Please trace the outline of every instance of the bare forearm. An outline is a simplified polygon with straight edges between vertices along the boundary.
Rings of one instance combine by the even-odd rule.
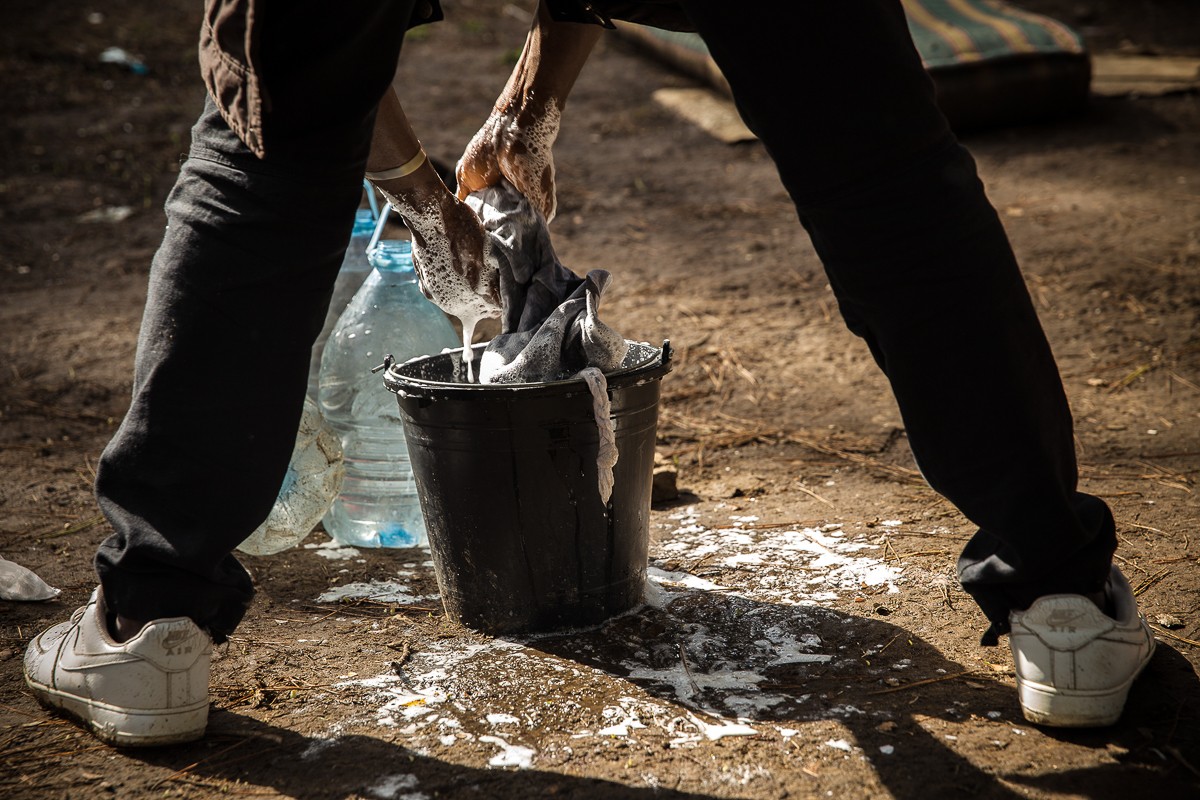
[[[390,87],[379,103],[366,176],[402,217],[412,236],[414,261],[424,292],[448,313],[475,318],[499,313],[498,276],[484,267],[484,232],[476,215],[451,194],[426,156],[394,91]]]
[[[391,169],[408,162],[420,152],[421,145],[409,122],[394,90],[389,87],[380,102],[378,107],[371,148],[367,164],[367,171],[376,172]]]
[[[443,205],[451,199],[442,180],[424,154],[423,149],[394,91],[390,87],[380,102],[377,113],[371,149],[367,164],[367,176],[375,186],[386,193],[396,209],[410,222],[416,222],[420,216],[417,209]]]
[[[496,105],[498,112],[536,115],[546,112],[548,104],[552,102],[560,112],[593,48],[603,32],[597,25],[553,21],[544,3],[540,3],[520,59]]]
[[[553,21],[544,3],[540,3],[521,55],[489,118],[468,145],[457,166],[458,196],[465,199],[470,192],[483,189],[504,178],[517,188],[549,222],[554,218],[557,205],[552,151],[567,98],[602,31],[597,25]]]

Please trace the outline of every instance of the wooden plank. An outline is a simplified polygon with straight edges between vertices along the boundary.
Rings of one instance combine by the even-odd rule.
[[[755,136],[743,123],[732,101],[712,90],[705,88],[664,88],[653,91],[652,98],[659,104],[726,144],[732,144],[756,140]]]
[[[1109,54],[1094,54],[1092,58],[1092,93],[1103,96],[1146,95],[1158,95],[1200,89],[1200,58],[1161,56],[1144,56]]]

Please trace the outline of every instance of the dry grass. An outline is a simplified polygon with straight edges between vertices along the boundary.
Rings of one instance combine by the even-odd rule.
[[[752,444],[795,444],[857,465],[895,481],[924,487],[925,483],[918,470],[890,464],[866,454],[847,450],[827,444],[800,432],[771,427],[760,422],[719,414],[709,417],[694,416],[663,408],[660,412],[660,437],[674,443],[661,448],[665,456],[676,458],[685,455],[695,455],[702,464],[705,452],[743,447]],[[813,494],[814,498],[827,503],[828,501]]]

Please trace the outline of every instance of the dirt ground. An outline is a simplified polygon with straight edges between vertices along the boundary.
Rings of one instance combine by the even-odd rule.
[[[1118,556],[1159,636],[1159,649],[1114,729],[1056,733],[1022,721],[1006,649],[977,646],[984,619],[954,581],[954,558],[973,526],[918,479],[895,404],[862,343],[844,329],[819,264],[760,145],[726,146],[657,105],[650,92],[690,81],[607,37],[576,88],[557,149],[560,212],[552,230],[562,260],[578,272],[603,266],[616,275],[604,315],[631,339],[674,342],[677,366],[665,380],[658,449],[677,464],[681,498],[652,510],[652,578],[646,606],[596,629],[551,636],[490,638],[455,626],[442,615],[427,551],[337,551],[318,530],[299,549],[246,561],[260,593],[243,627],[214,656],[210,732],[199,744],[146,752],[112,750],[40,709],[21,681],[20,655],[31,636],[84,602],[95,582],[89,559],[108,529],[91,498],[92,468],[128,403],[133,352],[149,261],[163,230],[162,208],[203,96],[194,55],[197,3],[6,3],[0,53],[0,348],[0,555],[33,569],[63,593],[48,604],[0,603],[0,794],[8,798],[173,797],[423,798],[1200,797],[1200,543],[1196,480],[1200,464],[1200,95],[1097,99],[1071,120],[964,136],[1010,233],[1058,359],[1076,418],[1083,487],[1111,502],[1121,534]],[[411,36],[399,71],[409,112],[430,153],[451,163],[490,109],[523,38],[529,6],[445,0],[448,20]],[[1200,55],[1200,21],[1191,2],[1030,2],[1025,7],[1060,12],[1100,49]],[[99,59],[106,47],[120,46],[149,66],[145,75]]]

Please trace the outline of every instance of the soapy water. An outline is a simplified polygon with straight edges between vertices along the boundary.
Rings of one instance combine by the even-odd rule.
[[[394,208],[402,209],[405,222],[413,235],[413,260],[423,286],[433,302],[446,313],[458,319],[463,331],[463,359],[469,382],[475,381],[473,343],[475,330],[480,320],[501,317],[502,307],[480,291],[498,290],[500,267],[497,249],[490,236],[484,236],[480,272],[474,285],[454,268],[456,261],[452,243],[444,236],[444,221],[438,199],[430,199],[421,204],[404,203],[384,189],[377,187]],[[485,139],[498,155],[502,172],[517,179],[516,183],[526,188],[535,207],[545,213],[547,223],[554,218],[556,207],[552,148],[559,132],[561,121],[560,103],[553,97],[547,99],[545,111],[532,126],[520,126],[512,113],[495,112],[468,147],[468,151],[481,147]]]
[[[475,383],[474,332],[479,320],[502,315],[503,309],[492,300],[499,292],[484,298],[466,276],[456,271],[452,245],[438,229],[444,227],[440,205],[434,198],[414,204],[403,204],[382,188],[381,193],[394,207],[405,209],[404,217],[413,237],[412,258],[425,291],[439,308],[460,320],[463,336],[461,359],[468,383]],[[605,504],[609,503],[614,485],[613,471],[618,455],[605,376],[601,369],[590,366],[579,372],[563,369],[562,342],[550,337],[540,339],[530,332],[531,340],[523,342],[520,358],[537,366],[538,378],[564,371],[563,378],[580,378],[587,384],[593,400],[593,412],[598,432],[597,470],[599,495]],[[550,150],[558,132],[559,109],[553,101],[549,102],[549,119],[524,132],[510,120],[506,125],[501,114],[495,121],[496,153],[525,153],[530,157],[515,159],[512,168],[540,165],[540,169],[547,170],[549,199],[553,202],[553,164]],[[619,334],[601,323],[596,315],[599,294],[608,281],[608,274],[603,272],[603,281],[597,289],[589,281],[582,335],[589,365],[597,363],[597,354],[607,355],[619,362],[628,354],[628,342]],[[478,288],[498,287],[500,277],[500,250],[490,235],[485,235]],[[485,351],[481,381],[489,384],[494,361],[489,362],[489,351]],[[555,316],[563,317],[567,303],[554,310],[543,324],[550,325]],[[606,368],[612,362],[601,362]]]
[[[693,507],[671,515],[672,523],[651,561],[726,565],[717,582],[660,566],[649,569],[646,604],[590,630],[577,631],[570,637],[579,652],[595,656],[597,647],[612,646],[613,665],[601,668],[566,654],[548,652],[541,639],[562,639],[562,633],[480,641],[450,638],[431,641],[412,653],[401,670],[338,684],[337,690],[364,693],[374,709],[367,717],[418,745],[448,747],[474,741],[495,748],[488,763],[493,768],[537,768],[539,760],[553,756],[557,746],[528,733],[549,728],[573,740],[639,741],[686,749],[728,737],[777,735],[784,743],[799,732],[796,721],[885,716],[890,712],[828,702],[816,694],[773,691],[770,677],[780,665],[834,671],[885,651],[891,642],[850,627],[848,617],[824,607],[829,600],[856,596],[867,588],[891,592],[904,577],[904,568],[883,561],[878,532],[855,535],[835,523],[815,527],[757,528],[758,518],[744,514],[710,526]],[[687,655],[666,660],[648,656],[657,629],[659,646],[665,642]],[[382,584],[361,587],[364,595],[382,595],[395,587]],[[870,668],[878,672],[900,670],[912,662],[903,660]],[[882,525],[885,537],[903,525],[889,520]],[[602,703],[578,703],[571,697],[599,698]],[[731,614],[741,621],[733,625],[718,622]],[[639,627],[638,619],[655,621],[649,628]],[[764,557],[759,563],[745,557],[752,553]],[[559,709],[561,716],[546,716],[548,709]],[[843,749],[836,739],[825,746]]]
[[[463,363],[465,364],[467,372],[467,382],[472,384],[475,380],[474,371],[474,354],[472,346],[474,335],[474,330],[479,320],[475,319],[459,319],[462,325],[463,335]]]
[[[457,348],[430,357],[420,357],[392,367],[393,373],[406,379],[423,383],[446,384],[451,386],[480,385],[466,373],[466,360],[462,352]],[[617,374],[623,375],[633,371],[648,370],[660,361],[663,352],[657,347],[645,342],[630,341],[628,350],[623,360],[615,368],[603,371],[607,381]],[[581,379],[578,371],[564,369],[550,378],[535,384],[539,386]],[[506,384],[483,384],[488,388],[500,392],[510,389],[518,390],[534,385],[529,383],[510,383]],[[484,345],[478,344],[473,347],[475,359],[481,364],[489,356]]]

